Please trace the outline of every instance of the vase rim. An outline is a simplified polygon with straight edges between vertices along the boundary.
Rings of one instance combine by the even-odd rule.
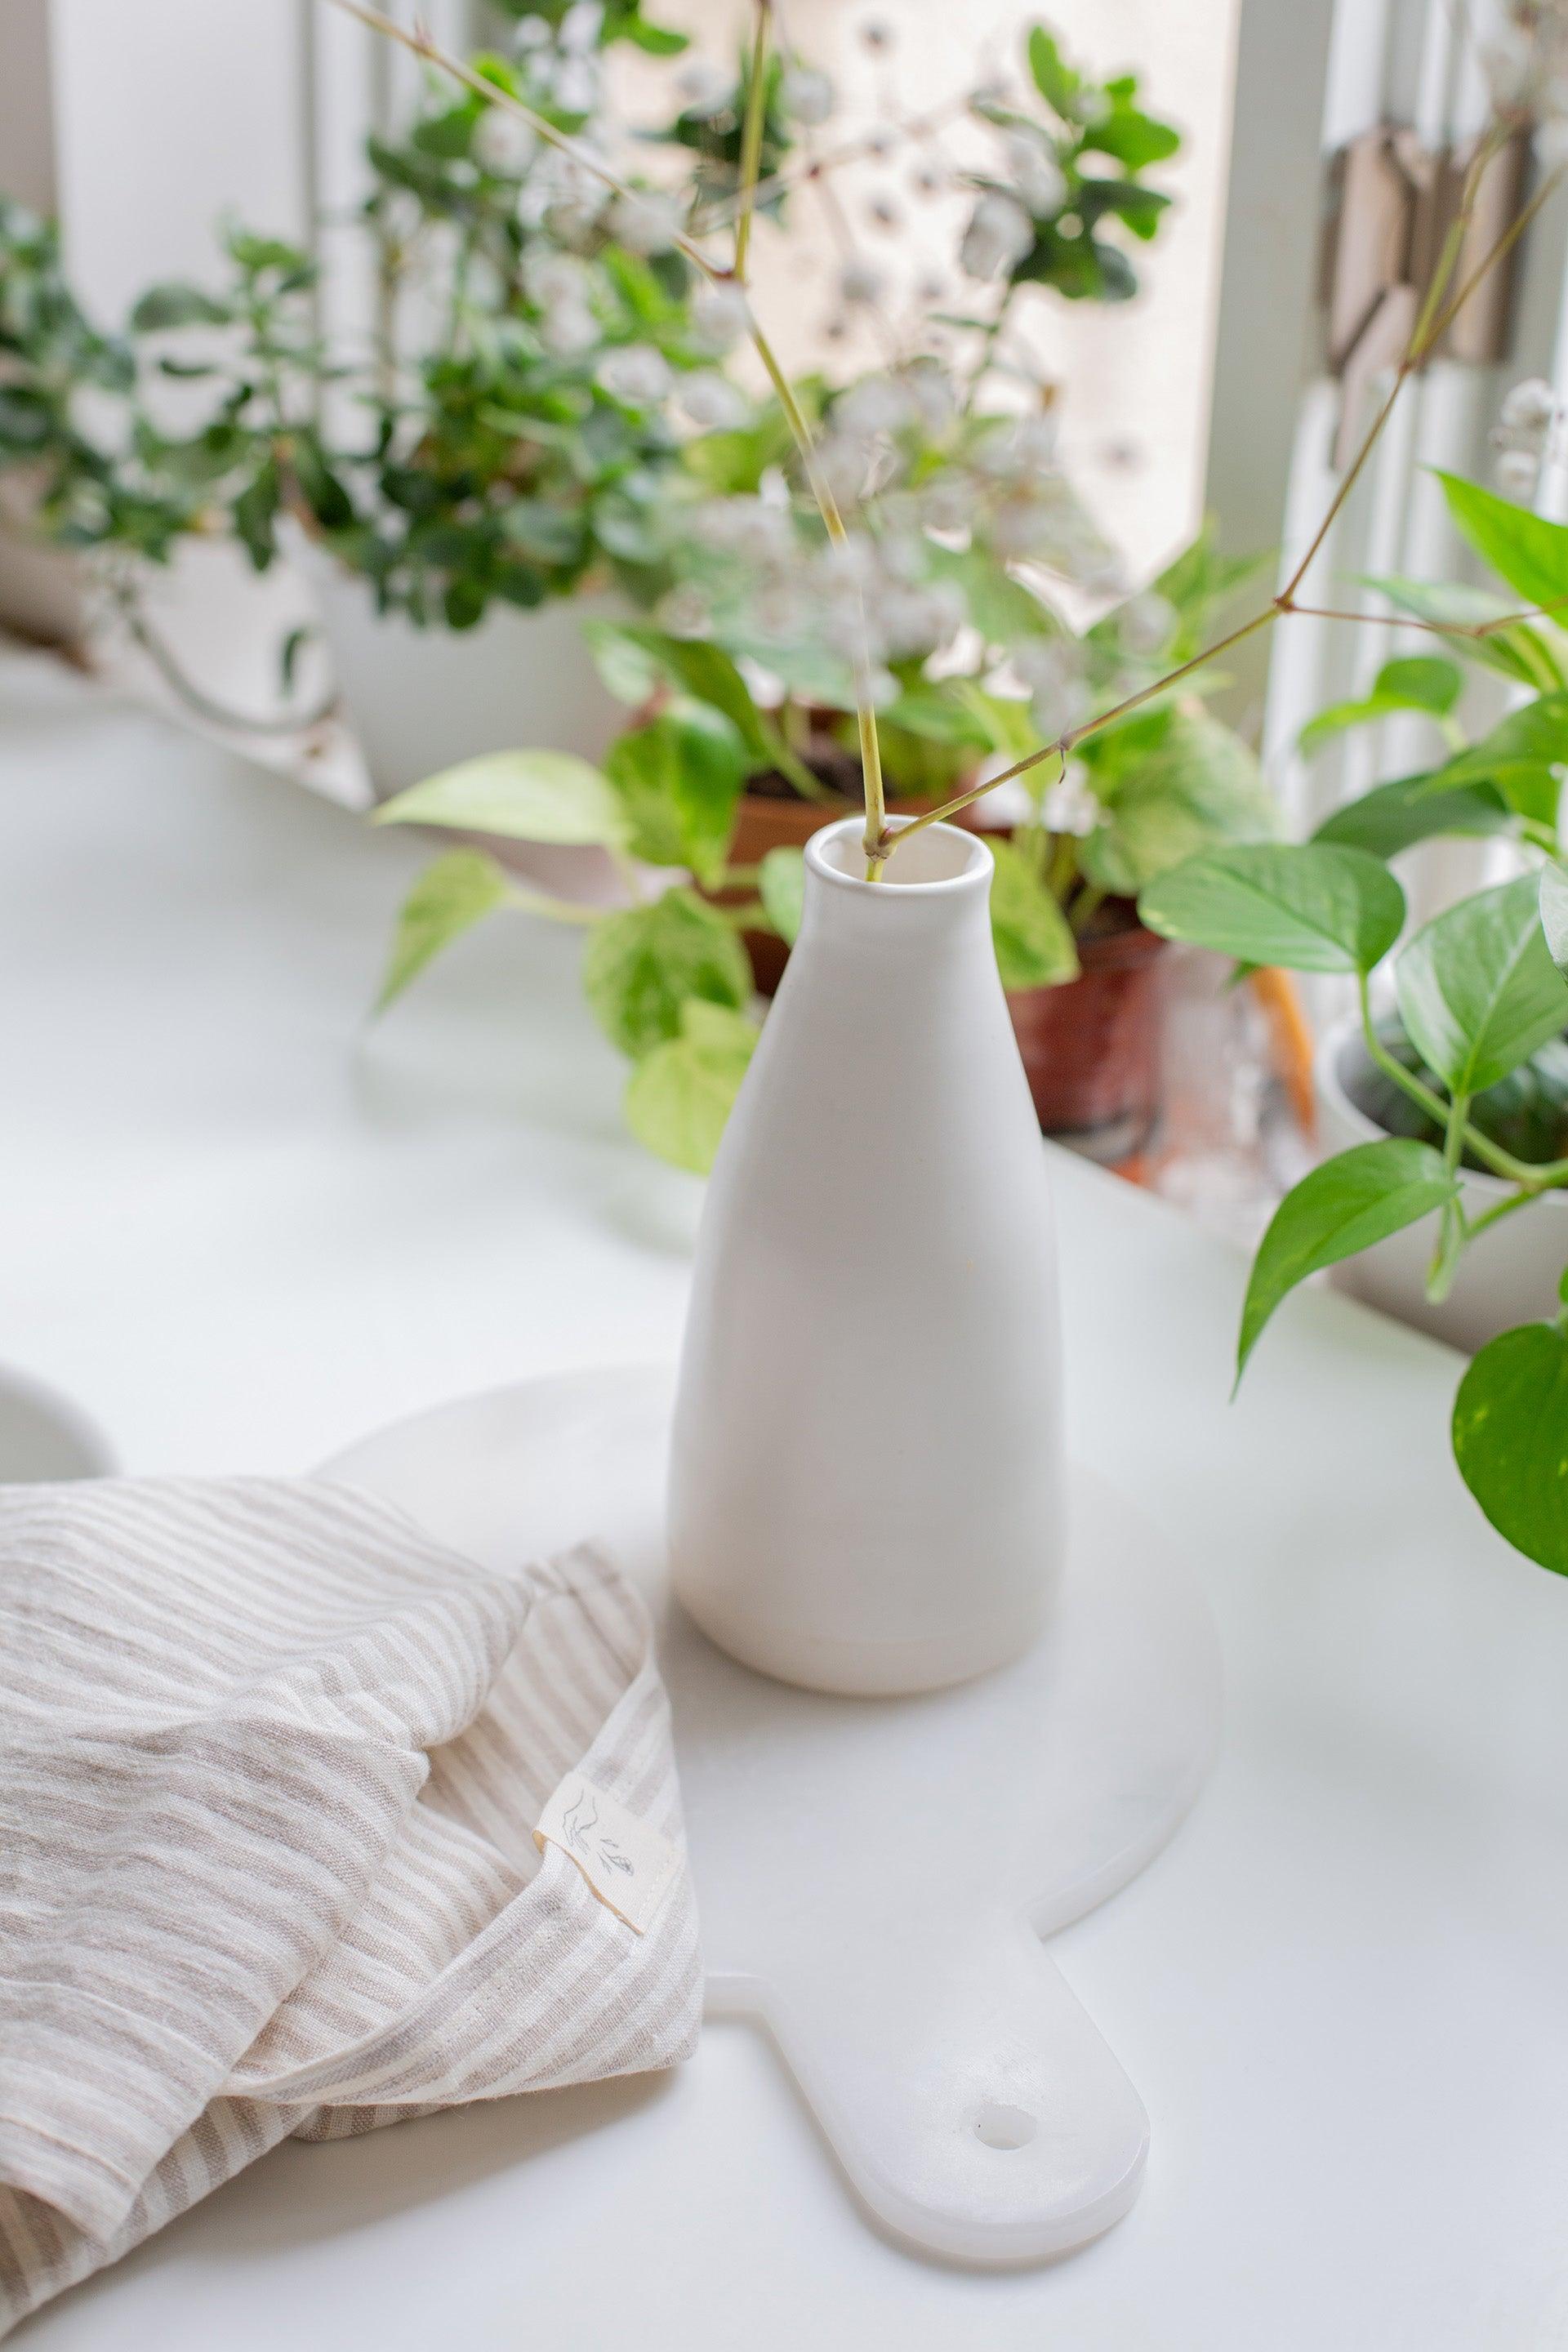
[[[863,876],[847,871],[828,854],[849,837],[858,841],[864,831],[864,819],[857,814],[822,827],[805,843],[805,860],[813,876],[838,889],[864,894],[924,899],[988,889],[994,862],[991,851],[978,834],[943,823],[923,828],[925,839],[934,848],[963,858],[952,872],[906,881],[898,872],[896,860],[883,881],[868,882]],[[889,817],[887,830],[899,833],[914,821],[908,817]]]

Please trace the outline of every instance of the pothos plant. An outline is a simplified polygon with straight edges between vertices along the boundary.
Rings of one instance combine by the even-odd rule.
[[[780,783],[801,766],[826,816],[848,809],[826,779],[843,779],[842,713],[757,701],[744,668],[723,646],[638,625],[590,622],[585,631],[610,687],[641,713],[601,768],[547,749],[493,754],[461,763],[386,803],[376,818],[541,842],[595,844],[612,853],[627,878],[627,905],[606,912],[525,887],[488,849],[467,845],[438,857],[416,884],[401,913],[380,1003],[389,1004],[436,955],[485,915],[509,910],[584,927],[584,991],[601,1028],[634,1065],[625,1097],[628,1124],[647,1146],[680,1167],[707,1171],[758,1034],[742,930],[768,930],[793,943],[805,889],[801,851],[774,846],[752,868],[731,862],[742,793],[759,782]],[[1120,901],[1199,846],[1269,836],[1275,814],[1248,747],[1191,695],[1177,691],[1094,738],[1093,757],[1064,787],[1026,796],[1010,839],[994,838],[990,915],[1000,974],[1008,989],[1054,987],[1077,978],[1079,940],[1109,898]],[[1032,737],[1031,704],[971,674],[928,679],[910,662],[882,718],[889,788],[904,795],[931,790],[931,753],[949,777],[1017,753]],[[1122,692],[1171,649],[1196,640],[1244,568],[1218,558],[1207,530],[1149,590],[1114,608],[1080,641],[1058,635],[1038,642],[1070,648],[1104,698]]]
[[[1388,1135],[1338,1154],[1310,1172],[1282,1201],[1258,1251],[1242,1311],[1237,1380],[1278,1305],[1300,1281],[1422,1220],[1436,1219],[1427,1293],[1444,1297],[1463,1252],[1487,1229],[1568,1185],[1568,849],[1559,814],[1568,745],[1568,530],[1468,480],[1439,477],[1458,530],[1514,594],[1400,580],[1381,583],[1394,605],[1423,616],[1453,650],[1385,664],[1366,698],[1325,710],[1303,733],[1308,751],[1338,732],[1402,712],[1425,718],[1438,757],[1422,772],[1383,782],[1331,814],[1308,844],[1234,848],[1188,858],[1144,889],[1140,912],[1153,929],[1255,962],[1349,976],[1358,992],[1370,1087],[1362,1098]],[[1534,1561],[1568,1574],[1568,1305],[1560,1317],[1505,1332],[1479,1350],[1458,1387],[1452,1439],[1459,1470],[1492,1524]],[[1468,896],[1408,933],[1404,893],[1387,861],[1419,842],[1447,835],[1513,844],[1521,871]],[[1473,740],[1458,720],[1463,659],[1482,665],[1529,695]],[[1480,1171],[1509,1187],[1479,1205],[1465,1179]]]

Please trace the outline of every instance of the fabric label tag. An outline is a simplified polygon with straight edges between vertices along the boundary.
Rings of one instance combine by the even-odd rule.
[[[681,1864],[679,1849],[617,1800],[580,1774],[567,1775],[548,1801],[532,1835],[542,1853],[547,1840],[560,1847],[575,1863],[597,1897],[638,1935],[645,1934]]]

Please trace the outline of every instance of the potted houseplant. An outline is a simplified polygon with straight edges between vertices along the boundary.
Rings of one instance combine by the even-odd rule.
[[[722,157],[690,152],[691,110],[682,102],[666,134],[690,161],[683,185],[661,192],[627,181],[612,190],[486,100],[489,89],[519,95],[553,130],[605,131],[598,53],[615,40],[673,57],[686,41],[619,5],[503,9],[518,21],[513,54],[477,58],[460,89],[432,81],[403,131],[368,142],[371,187],[357,222],[377,296],[370,346],[320,333],[315,258],[285,241],[232,227],[222,236],[223,282],[152,286],[115,335],[87,322],[61,275],[52,231],[15,205],[0,212],[0,468],[26,488],[31,535],[97,558],[93,572],[174,686],[207,715],[222,718],[157,637],[138,593],[143,566],[168,562],[187,537],[231,536],[264,571],[286,542],[311,570],[341,690],[379,790],[391,793],[447,760],[540,730],[563,748],[602,753],[619,718],[578,633],[583,613],[634,610],[662,587],[648,519],[685,436],[744,417],[746,404],[721,371],[737,325],[720,291],[705,286],[672,242],[672,227],[724,186]],[[761,161],[775,170],[788,152],[788,92],[777,77]],[[281,648],[286,688],[298,665],[299,639]]]
[[[1258,1249],[1243,1311],[1237,1376],[1279,1300],[1310,1274],[1333,1266],[1355,1293],[1477,1352],[1458,1390],[1453,1434],[1459,1468],[1493,1523],[1532,1559],[1568,1573],[1563,1464],[1568,1457],[1568,1313],[1563,1309],[1568,1237],[1568,869],[1559,813],[1568,730],[1568,530],[1471,480],[1439,477],[1457,529],[1511,593],[1399,580],[1381,583],[1392,604],[1449,649],[1387,663],[1364,698],[1321,714],[1308,731],[1308,747],[1343,728],[1408,711],[1432,721],[1436,756],[1430,769],[1382,782],[1332,814],[1307,845],[1240,847],[1195,856],[1169,871],[1142,894],[1141,913],[1151,928],[1240,957],[1349,977],[1358,990],[1359,1017],[1329,1031],[1320,1052],[1319,1086],[1329,1158],[1285,1196]],[[1419,842],[1447,835],[1509,843],[1516,868],[1406,932],[1404,895],[1388,862]],[[1458,720],[1463,660],[1503,677],[1517,689],[1512,708],[1472,739]],[[1544,387],[1527,387],[1546,434],[1552,406]],[[1393,982],[1386,1012],[1375,1001],[1385,974]]]

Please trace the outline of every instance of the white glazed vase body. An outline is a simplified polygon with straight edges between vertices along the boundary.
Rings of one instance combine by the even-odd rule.
[[[1066,1538],[1057,1261],[1045,1155],[997,973],[989,925],[990,851],[972,834],[929,827],[868,885],[858,817],[826,828],[807,845],[804,924],[721,1144],[704,1210],[673,1432],[669,1527],[672,1578],[681,1601],[710,1638],[746,1664],[805,1686],[862,1696],[917,1691],[966,1679],[1015,1657],[1042,1632]]]

